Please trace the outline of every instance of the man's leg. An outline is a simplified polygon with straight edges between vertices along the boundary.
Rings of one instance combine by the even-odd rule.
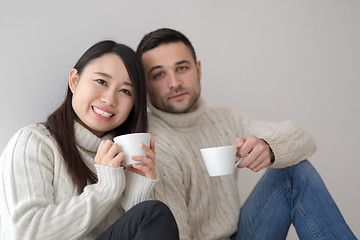
[[[123,215],[101,235],[96,239],[100,240],[121,239],[149,239],[153,240],[168,239],[179,239],[179,235],[178,228],[173,215],[168,207],[163,203],[159,201],[146,201],[136,205]]]
[[[308,161],[304,160],[298,164],[293,166],[281,169],[268,169],[264,174],[244,204],[241,210],[238,231],[231,239],[277,239],[286,239],[287,233],[292,222],[300,239],[357,239],[349,228],[332,198],[318,173]]]

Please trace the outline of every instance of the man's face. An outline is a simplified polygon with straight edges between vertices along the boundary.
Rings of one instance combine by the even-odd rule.
[[[148,87],[148,95],[151,102],[155,107],[166,112],[179,113],[184,113],[194,111],[194,105],[199,98],[201,89],[200,84],[201,70],[200,61],[195,62],[190,51],[186,45],[181,42],[175,42],[161,45],[151,50],[147,51],[143,54],[141,59],[144,67],[145,75]]]

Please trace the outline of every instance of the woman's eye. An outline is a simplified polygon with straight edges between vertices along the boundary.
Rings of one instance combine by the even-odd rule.
[[[127,89],[121,89],[120,92],[124,93],[130,96],[132,96],[131,91]]]
[[[97,79],[96,81],[100,84],[106,86],[107,85],[106,81],[101,79]]]

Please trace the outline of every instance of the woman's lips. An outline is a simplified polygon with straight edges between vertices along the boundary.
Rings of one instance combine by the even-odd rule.
[[[93,106],[92,108],[95,113],[96,114],[101,117],[105,119],[109,119],[115,115],[112,113],[101,109]]]

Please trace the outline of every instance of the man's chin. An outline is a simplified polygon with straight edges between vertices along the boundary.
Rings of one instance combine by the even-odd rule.
[[[150,102],[151,101],[153,106],[158,109],[165,112],[173,113],[178,114],[191,112],[195,110],[196,108],[196,104],[199,98],[199,95],[197,98],[185,99],[178,101],[170,100],[158,102],[154,101],[150,98]]]
[[[178,114],[191,112],[192,111],[195,109],[194,106],[196,104],[192,104],[186,103],[188,104],[176,104],[168,105],[164,111]]]

